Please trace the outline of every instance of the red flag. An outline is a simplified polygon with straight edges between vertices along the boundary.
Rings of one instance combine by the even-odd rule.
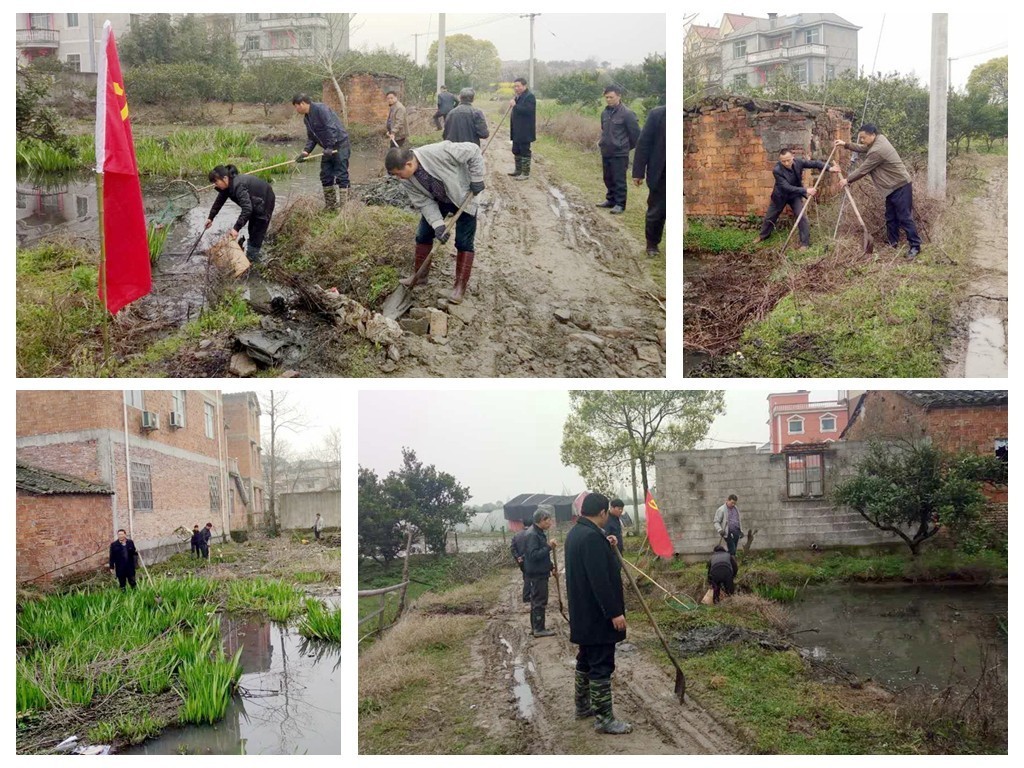
[[[650,545],[655,554],[661,557],[671,557],[674,552],[673,546],[658,505],[648,489],[645,500],[647,524],[647,534]]]
[[[114,313],[151,290],[151,277],[146,223],[124,84],[111,23],[106,21],[103,28],[103,46],[100,58],[97,89],[96,152],[96,172],[102,175],[103,236],[106,257],[100,266],[99,293],[110,313]]]

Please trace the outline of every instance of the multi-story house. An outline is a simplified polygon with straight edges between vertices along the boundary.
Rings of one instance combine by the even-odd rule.
[[[29,62],[40,56],[53,56],[76,71],[97,73],[104,22],[110,20],[116,38],[120,38],[129,31],[133,14],[123,13],[18,13],[16,17],[16,44],[19,61]]]
[[[328,49],[338,55],[343,54],[349,50],[349,26],[350,16],[345,14],[299,13],[238,13],[219,15],[233,32],[236,43],[244,61],[251,62],[263,59],[286,58],[300,58]]]
[[[848,420],[847,392],[841,390],[835,400],[811,401],[808,390],[788,393],[773,393],[768,396],[771,453],[778,454],[793,445],[823,444],[839,440]]]
[[[229,461],[229,475],[238,493],[240,503],[234,506],[232,513],[232,529],[254,529],[264,524],[265,503],[260,426],[261,411],[258,396],[253,392],[223,394],[225,428]]]

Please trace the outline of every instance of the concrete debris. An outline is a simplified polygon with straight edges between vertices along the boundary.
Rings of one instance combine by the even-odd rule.
[[[572,313],[569,309],[563,308],[555,310],[554,315],[557,320],[562,323],[568,323],[572,318]]]
[[[306,358],[306,343],[300,334],[289,328],[282,327],[270,318],[264,317],[260,329],[239,333],[236,338],[236,342],[246,354],[258,363],[268,366],[294,366]]]
[[[639,344],[635,347],[638,358],[642,361],[660,365],[661,360],[659,347],[652,344],[647,344],[641,345]]]
[[[229,373],[240,378],[245,378],[253,376],[257,373],[258,367],[254,361],[244,352],[238,352],[232,355],[229,367]]]
[[[441,338],[447,337],[448,331],[448,317],[447,313],[440,310],[435,310],[431,309],[429,319],[429,332],[431,339],[436,341]]]
[[[569,338],[572,340],[584,342],[592,345],[596,347],[600,347],[604,346],[604,340],[595,334],[586,332],[576,333],[570,334]]]
[[[597,334],[603,337],[610,338],[633,338],[636,334],[635,329],[613,326],[599,326],[594,329]]]
[[[401,350],[398,345],[403,333],[403,328],[398,322],[373,311],[345,295],[321,290],[321,295],[324,305],[332,309],[336,317],[336,323],[353,329],[363,338],[386,349],[389,360],[396,361],[401,358]]]
[[[420,336],[428,335],[429,327],[429,317],[408,317],[402,318],[398,321],[400,326],[405,331]]]

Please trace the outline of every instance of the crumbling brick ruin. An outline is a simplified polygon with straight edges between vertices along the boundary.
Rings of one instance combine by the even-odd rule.
[[[831,151],[834,138],[850,140],[852,115],[836,108],[825,109],[813,104],[766,100],[734,96],[710,97],[684,110],[684,191],[687,216],[729,225],[754,226],[765,212],[773,186],[772,168],[777,161],[779,148],[790,147],[796,156],[824,160]],[[824,200],[839,192],[837,180],[830,176],[819,185]]]
[[[403,78],[387,74],[365,73],[352,73],[341,79],[340,84],[347,102],[348,123],[372,126],[383,126],[387,120],[389,109],[385,99],[385,94],[393,89],[401,102],[405,99],[405,82]],[[342,112],[333,83],[328,79],[323,82],[323,101],[340,116]]]

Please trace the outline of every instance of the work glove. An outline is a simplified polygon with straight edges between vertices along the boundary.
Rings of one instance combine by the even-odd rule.
[[[434,236],[439,242],[443,244],[447,242],[450,236],[450,232],[449,232],[444,225],[440,225],[434,228]]]
[[[295,162],[298,163],[302,163],[306,161],[307,156],[305,153],[301,153],[296,157]]]
[[[469,186],[470,191],[475,195],[479,195],[485,188],[485,185],[483,181],[477,182],[471,182]]]

